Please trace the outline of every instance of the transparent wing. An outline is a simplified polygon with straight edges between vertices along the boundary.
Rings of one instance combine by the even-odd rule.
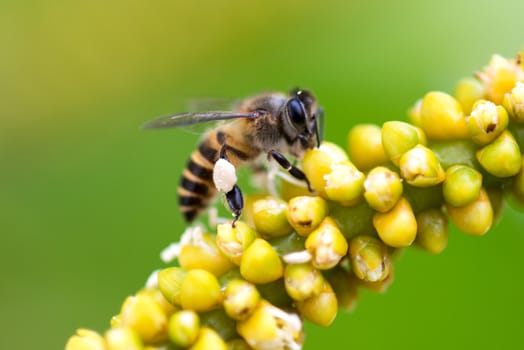
[[[255,118],[260,116],[260,112],[256,111],[251,113],[237,113],[229,111],[209,111],[207,112],[187,112],[158,118],[145,123],[142,127],[145,129],[152,129],[167,128],[185,126],[208,122],[222,120],[245,118]]]
[[[198,98],[191,98],[186,100],[185,103],[186,110],[193,111],[232,111],[236,109],[242,100],[238,99],[222,97],[206,97],[204,98],[200,97]]]

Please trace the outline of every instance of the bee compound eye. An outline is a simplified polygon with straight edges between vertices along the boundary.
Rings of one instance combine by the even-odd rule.
[[[293,123],[298,124],[304,123],[306,118],[304,109],[303,108],[301,103],[298,99],[294,98],[288,102],[287,107],[287,112]]]

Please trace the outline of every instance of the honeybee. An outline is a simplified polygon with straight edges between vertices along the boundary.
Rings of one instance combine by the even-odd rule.
[[[220,120],[231,120],[231,122],[219,124],[204,135],[197,149],[193,151],[183,172],[178,190],[179,206],[186,222],[191,222],[205,208],[215,196],[218,189],[225,193],[226,200],[234,217],[232,225],[239,219],[244,205],[242,193],[236,182],[234,171],[238,166],[252,163],[260,156],[266,154],[269,160],[273,159],[293,177],[304,182],[311,192],[312,189],[306,175],[283,155],[288,154],[297,159],[301,159],[306,150],[320,144],[320,130],[324,112],[318,105],[316,99],[310,91],[296,89],[287,94],[276,92],[258,94],[243,100],[231,111],[186,112],[158,118],[146,123],[143,127],[147,129],[170,128]],[[233,174],[226,169],[233,168]]]

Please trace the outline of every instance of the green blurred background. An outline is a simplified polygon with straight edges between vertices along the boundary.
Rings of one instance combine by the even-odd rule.
[[[1,226],[0,349],[60,349],[79,326],[104,330],[126,296],[141,287],[151,271],[162,266],[158,252],[181,233],[184,226],[177,210],[175,191],[181,170],[198,137],[181,131],[143,132],[137,127],[152,117],[183,110],[187,99],[198,97],[240,97],[266,89],[286,90],[297,85],[313,89],[327,111],[327,138],[344,145],[347,130],[355,123],[405,119],[407,107],[429,90],[452,91],[456,81],[485,66],[493,52],[512,57],[524,46],[523,0],[477,1],[295,1],[97,1],[0,1],[0,218]],[[341,313],[328,329],[308,325],[306,349],[329,348],[519,348],[524,322],[524,277],[522,258],[524,215],[508,207],[500,223],[483,238],[466,236],[453,229],[447,251],[436,257],[411,248],[398,259],[395,282],[385,294],[363,293],[355,312]]]

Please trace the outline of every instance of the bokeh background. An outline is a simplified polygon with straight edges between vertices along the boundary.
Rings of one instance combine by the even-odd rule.
[[[521,0],[353,1],[328,0],[320,1],[148,1],[126,0],[100,1],[0,1],[0,308],[0,349],[60,349],[79,326],[104,331],[125,297],[140,288],[151,271],[162,266],[158,252],[184,230],[176,205],[176,186],[186,158],[199,137],[176,130],[146,133],[138,128],[147,119],[185,109],[185,100],[201,97],[241,97],[263,90],[286,90],[297,85],[313,89],[324,106],[328,117],[327,138],[344,145],[347,131],[355,123],[405,119],[407,107],[429,90],[452,91],[457,80],[485,66],[493,52],[512,57],[524,46],[524,5]],[[524,274],[522,261],[524,242],[524,215],[509,206],[498,224],[484,237],[470,237],[452,229],[448,249],[437,257],[409,248],[396,263],[396,280],[385,294],[363,293],[354,313],[341,313],[328,329],[307,325],[306,349],[327,348],[407,349],[476,348],[519,348],[524,322]]]

